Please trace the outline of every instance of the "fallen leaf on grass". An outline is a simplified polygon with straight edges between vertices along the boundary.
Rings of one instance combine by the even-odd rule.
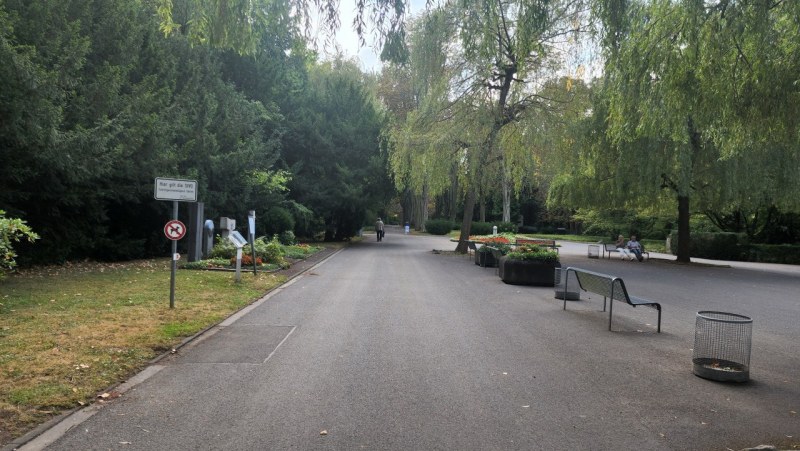
[[[103,393],[97,396],[99,399],[104,400],[109,399],[113,399],[117,398],[121,396],[121,393],[116,391],[111,391],[113,392],[109,392]]]

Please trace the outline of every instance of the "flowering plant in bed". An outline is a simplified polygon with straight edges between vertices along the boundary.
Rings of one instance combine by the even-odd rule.
[[[510,260],[533,261],[552,263],[560,263],[558,252],[551,251],[536,245],[523,245],[511,252],[505,254]]]
[[[511,244],[514,240],[514,236],[510,234],[502,234],[498,235],[473,235],[469,237],[470,241],[480,242],[480,243],[493,245],[496,244]]]

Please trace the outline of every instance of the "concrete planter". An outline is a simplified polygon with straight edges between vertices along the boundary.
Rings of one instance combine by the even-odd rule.
[[[526,260],[511,260],[506,256],[502,256],[499,262],[499,276],[506,284],[542,286],[553,287],[555,283],[555,269],[561,267],[560,262],[545,262]]]
[[[475,252],[475,264],[484,267],[494,267],[498,264],[492,252],[490,251],[479,251],[481,250]]]

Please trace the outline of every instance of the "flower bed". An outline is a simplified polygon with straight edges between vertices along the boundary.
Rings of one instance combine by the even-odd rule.
[[[263,271],[268,271],[288,268],[292,261],[302,260],[318,251],[322,248],[304,244],[282,245],[275,241],[265,242],[260,238],[256,243],[256,267]],[[214,247],[210,258],[194,262],[188,262],[181,265],[181,269],[220,270],[235,270],[236,264],[235,249],[223,242]],[[244,246],[242,256],[241,266],[244,271],[254,266],[249,246]]]

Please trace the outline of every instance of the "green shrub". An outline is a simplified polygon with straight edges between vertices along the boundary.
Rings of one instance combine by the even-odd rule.
[[[471,226],[471,230],[470,235],[488,235],[492,233],[494,224],[486,222],[472,222]]]
[[[287,231],[293,230],[295,225],[295,220],[290,211],[281,207],[272,207],[265,213],[264,218],[261,222],[265,224],[265,235],[269,236]]]
[[[747,252],[746,246],[740,244],[740,239],[744,244],[744,235],[740,234],[725,232],[712,233],[710,232],[701,232],[691,234],[690,239],[690,256],[698,258],[739,261],[744,260]],[[672,231],[670,237],[670,250],[673,254],[677,254],[678,242],[678,235],[677,231]]]
[[[255,239],[253,245],[257,257],[261,257],[265,262],[274,263],[280,263],[283,259],[284,250],[276,235],[271,241],[266,241],[266,237],[261,236]],[[236,247],[227,239],[222,239],[217,235],[216,242],[207,258],[212,259],[231,259],[236,257]],[[243,256],[252,254],[251,246],[248,244],[243,247],[242,252]]]
[[[773,245],[767,244],[752,244],[744,246],[745,252],[748,261],[770,263],[793,264],[795,265],[800,264],[800,246],[796,245],[788,244]]]
[[[425,227],[427,232],[433,235],[446,235],[450,233],[453,229],[453,222],[449,220],[443,219],[430,219],[425,222]]]
[[[516,223],[510,222],[501,222],[497,224],[498,228],[498,233],[505,233],[503,232],[516,234],[518,231],[518,227]]]
[[[288,246],[295,244],[296,240],[296,236],[292,230],[285,230],[278,235],[278,238],[281,244]]]
[[[257,254],[262,257],[264,262],[277,264],[283,266],[286,262],[284,256],[285,253],[283,247],[278,240],[276,236],[272,240],[264,244],[261,252],[257,247]],[[261,239],[263,242],[263,237]]]
[[[223,239],[218,234],[215,239],[215,243],[211,251],[208,256],[209,259],[229,259],[236,256],[236,247],[227,239]]]
[[[12,244],[25,240],[31,243],[40,238],[24,221],[16,218],[7,218],[4,211],[0,209],[0,281],[4,277],[5,270],[12,270],[16,265],[15,257],[17,256]]]

